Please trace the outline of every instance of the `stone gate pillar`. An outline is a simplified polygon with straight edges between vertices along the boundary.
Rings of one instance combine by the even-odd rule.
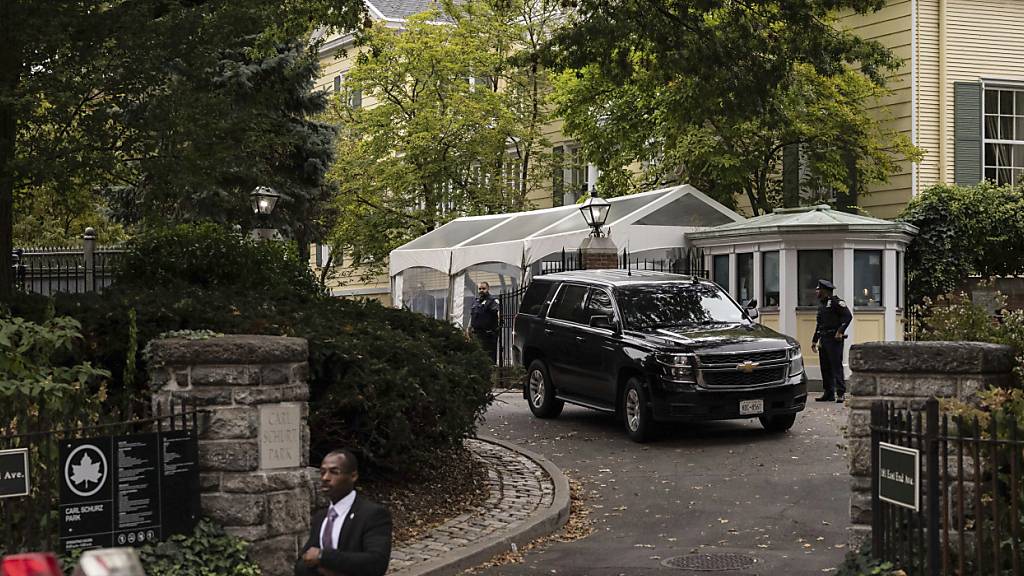
[[[223,525],[228,532],[254,543],[249,552],[267,576],[290,576],[294,559],[308,535],[310,504],[308,461],[309,443],[308,419],[308,349],[306,339],[274,336],[225,335],[202,339],[164,339],[151,341],[150,380],[155,391],[153,403],[184,399],[199,406],[199,456],[202,514]]]
[[[855,345],[851,349],[847,405],[850,410],[847,430],[851,484],[850,512],[851,516],[850,541],[856,547],[870,537],[871,517],[871,404],[879,399],[891,402],[898,408],[921,410],[929,397],[969,400],[981,390],[996,387],[1010,387],[1013,383],[1014,352],[1010,346],[972,342],[873,342]]]

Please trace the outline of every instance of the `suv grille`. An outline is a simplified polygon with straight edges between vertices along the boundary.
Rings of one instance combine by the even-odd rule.
[[[737,371],[722,370],[708,371],[703,371],[703,384],[707,387],[749,387],[766,385],[782,381],[786,378],[787,365],[756,370],[749,374]]]
[[[728,353],[698,355],[698,358],[701,365],[716,365],[720,364],[735,365],[741,362],[749,361],[757,363],[787,360],[787,349],[780,349],[778,350]]]

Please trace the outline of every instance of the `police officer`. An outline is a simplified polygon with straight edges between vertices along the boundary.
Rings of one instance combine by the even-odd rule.
[[[478,295],[471,309],[471,316],[470,329],[483,347],[486,350],[494,363],[497,359],[497,332],[499,320],[499,303],[489,292],[489,283],[481,282],[478,286]]]
[[[852,320],[852,314],[845,301],[833,294],[834,284],[821,278],[818,282],[815,290],[819,303],[816,320],[816,327],[812,342],[812,351],[819,353],[820,364],[824,394],[815,401],[834,401],[840,403],[844,401],[846,392],[843,360],[845,332]]]

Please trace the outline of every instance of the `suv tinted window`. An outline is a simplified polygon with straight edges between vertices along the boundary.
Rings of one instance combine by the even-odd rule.
[[[519,312],[520,314],[535,315],[539,315],[545,302],[550,299],[551,295],[558,284],[554,282],[535,281],[530,284],[525,293],[521,302]]]
[[[584,323],[589,323],[589,319],[595,315],[605,315],[610,317],[614,316],[614,312],[611,297],[607,292],[601,289],[595,288],[591,289],[584,316],[587,321]]]
[[[631,286],[617,290],[617,300],[626,325],[631,329],[647,329],[660,327],[720,323],[738,323],[743,321],[742,311],[728,298],[725,292],[716,286],[708,284],[674,283],[660,283],[648,285]]]
[[[585,286],[567,284],[563,284],[562,288],[555,297],[547,317],[579,323],[586,323],[583,319],[584,315],[584,299],[589,289]]]

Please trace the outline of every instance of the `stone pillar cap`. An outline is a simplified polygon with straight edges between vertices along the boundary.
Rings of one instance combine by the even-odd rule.
[[[850,351],[850,368],[856,372],[983,374],[988,373],[1009,373],[1015,365],[1014,349],[1006,345],[976,342],[926,341],[872,342],[853,345]]]
[[[308,360],[308,345],[306,339],[293,337],[257,335],[222,335],[204,339],[169,338],[152,340],[149,345],[153,366],[166,365],[243,364],[262,364],[304,362]]]

